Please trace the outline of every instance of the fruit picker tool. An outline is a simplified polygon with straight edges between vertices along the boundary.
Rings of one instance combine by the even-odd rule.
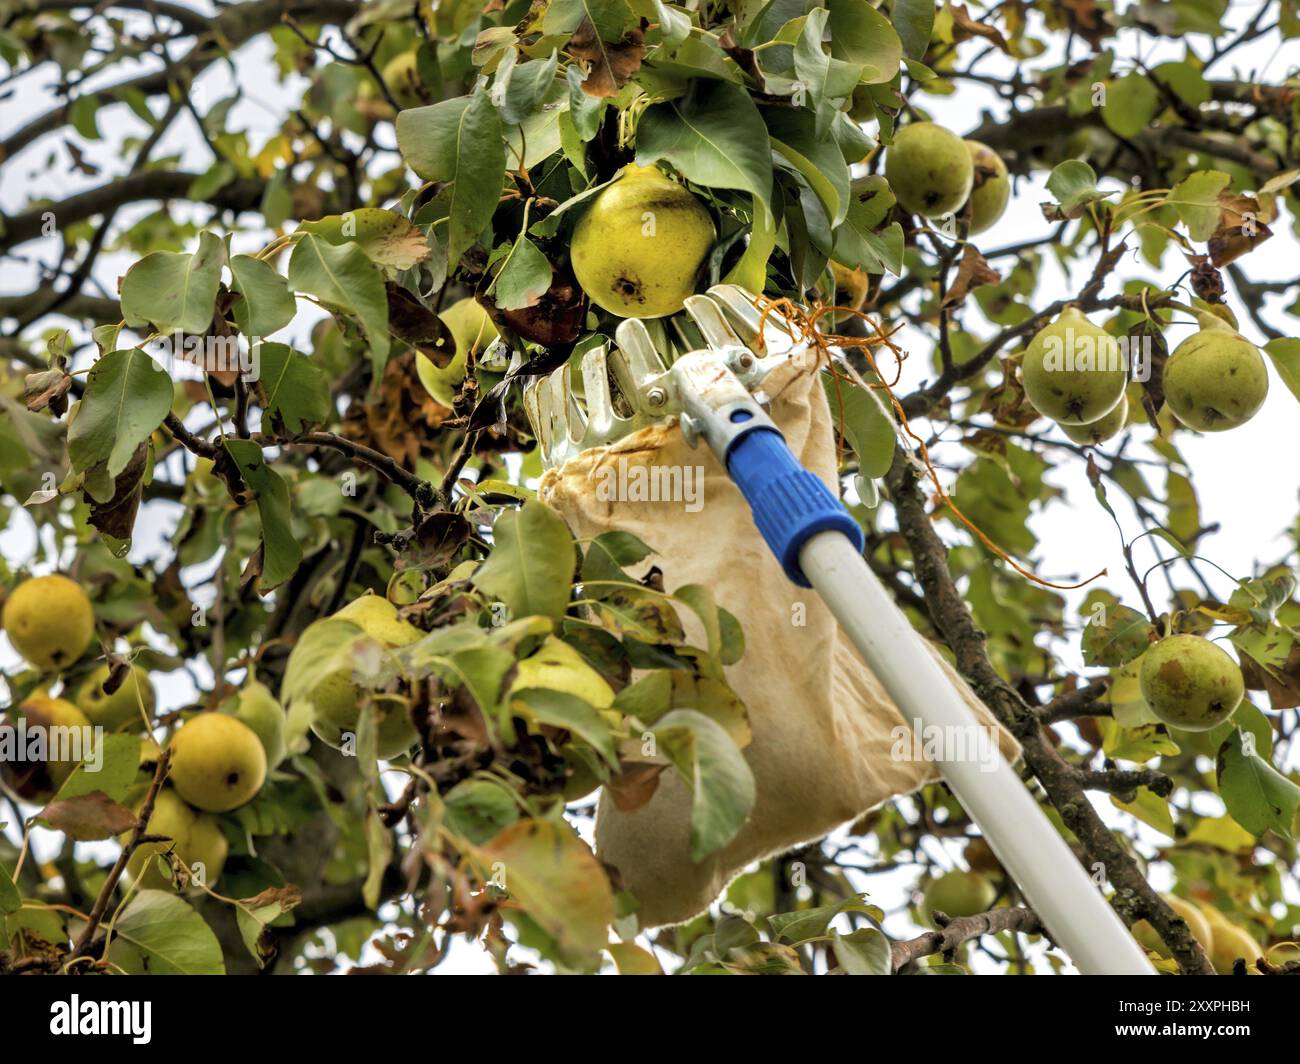
[[[610,444],[643,427],[675,417],[689,445],[705,441],[749,504],[756,527],[792,582],[816,590],[910,724],[965,737],[982,726],[864,559],[862,529],[827,485],[799,464],[764,407],[789,375],[814,371],[820,352],[778,313],[761,314],[753,297],[737,286],[719,285],[686,300],[686,317],[672,320],[683,352],[675,360],[664,354],[666,331],[657,344],[645,322],[629,318],[618,327],[614,349],[601,344],[580,358],[581,398],[566,366],[527,385],[523,399],[546,465],[559,466],[585,449]],[[1153,974],[1148,960],[1005,758],[994,748],[994,758],[960,756],[972,743],[942,744],[953,757],[939,762],[938,769],[1056,941],[1086,974]]]

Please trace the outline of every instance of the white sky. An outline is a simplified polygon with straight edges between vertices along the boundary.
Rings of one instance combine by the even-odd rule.
[[[1295,547],[1288,539],[1300,497],[1300,462],[1296,462],[1297,403],[1270,368],[1270,397],[1262,412],[1241,429],[1201,438],[1185,432],[1176,441],[1192,468],[1203,516],[1221,527],[1202,541],[1201,553],[1235,575],[1247,576]],[[142,137],[147,127],[122,104],[100,112],[102,140],[90,143],[68,128],[43,138],[6,163],[0,210],[13,214],[37,194],[57,199],[125,173],[129,164],[115,146],[123,136]],[[1110,568],[1111,578],[1101,583],[1133,605],[1141,606],[1124,579],[1119,540],[1110,519],[1095,502],[1081,462],[1071,460],[1053,471],[1049,481],[1066,491],[1064,499],[1036,511],[1030,523],[1040,543],[1035,556],[1042,574],[1058,578]],[[245,130],[254,151],[277,130],[286,108],[296,100],[307,82],[295,76],[286,87],[273,81],[270,43],[264,36],[238,52],[234,65],[245,96],[231,111],[229,127]],[[992,249],[1051,231],[1037,205],[1052,199],[1044,184],[1046,173],[1018,181],[1006,216],[979,240],[981,248]],[[1211,72],[1214,77],[1236,76],[1278,83],[1300,63],[1300,41],[1281,42],[1275,32],[1238,50]],[[942,99],[922,94],[913,98],[949,128],[966,132],[979,124],[985,111],[1003,115],[1007,107],[985,86],[963,80],[954,95]],[[18,79],[15,95],[0,104],[0,136],[8,134],[48,107],[57,76],[49,64]],[[1273,226],[1274,236],[1240,263],[1253,280],[1295,277],[1300,248],[1286,214]],[[52,238],[23,246],[26,265],[11,258],[0,261],[0,295],[31,291],[38,277],[36,262],[57,257],[58,243]],[[1138,50],[1147,65],[1184,57],[1185,45],[1205,55],[1208,38],[1194,35],[1183,41],[1153,41],[1130,30],[1108,43],[1124,58]],[[179,118],[154,152],[155,156],[179,155],[181,168],[201,173],[212,161],[188,114]],[[138,525],[132,560],[156,558],[175,524],[176,508],[159,507]],[[909,328],[900,337],[910,353],[899,392],[904,394],[930,376],[931,342]],[[862,887],[887,911],[902,906],[915,874],[901,872],[865,878]],[[232,93],[230,67],[218,62],[196,81],[192,95],[200,114]],[[1067,278],[1045,254],[1037,306],[1079,290],[1090,263]],[[16,566],[32,556],[33,524],[19,515],[0,535],[0,553]],[[1159,274],[1132,256],[1121,263],[1117,276],[1172,282],[1186,269],[1181,255],[1171,249]],[[475,947],[458,945],[443,971],[489,971],[492,964]],[[119,253],[102,255],[95,274],[109,293],[135,256]],[[183,705],[193,695],[188,679],[180,672],[161,683],[161,710]],[[71,171],[63,140],[72,140],[102,172],[91,179]],[[1295,321],[1280,312],[1290,299],[1269,297],[1267,319],[1290,336],[1297,332]],[[1260,5],[1234,0],[1227,21],[1232,28],[1246,25]],[[1066,667],[1083,669],[1076,636],[1057,648]],[[1240,307],[1229,283],[1228,303],[1236,308],[1243,333],[1258,344],[1264,341]],[[1119,826],[1132,823],[1102,796],[1094,796],[1109,821]],[[992,333],[971,303],[964,323],[984,337]],[[266,233],[236,235],[237,252],[262,246]],[[907,934],[910,924],[905,914],[895,913],[885,925],[892,934]],[[92,88],[119,81],[125,71],[118,65],[90,82]],[[1142,530],[1134,515],[1117,506],[1129,539]],[[1195,326],[1179,322],[1167,334],[1170,350]],[[311,318],[303,313],[285,336],[305,338]],[[122,225],[156,209],[146,204],[120,212]],[[1011,61],[995,58],[981,65],[986,74],[1006,73]],[[0,644],[0,663],[7,669],[18,660],[5,643]],[[1212,587],[1225,598],[1231,589],[1225,578],[1211,574]],[[1141,838],[1152,847],[1163,838],[1141,827]],[[1155,560],[1138,548],[1139,570]],[[1146,448],[1129,445],[1128,457],[1140,457]],[[1158,577],[1152,587],[1157,603],[1164,586]],[[212,5],[200,2],[186,5],[210,13]],[[1148,440],[1150,428],[1138,427],[1134,434]],[[1048,63],[1041,58],[1025,65],[1033,70]],[[1117,60],[1116,72],[1129,69]]]

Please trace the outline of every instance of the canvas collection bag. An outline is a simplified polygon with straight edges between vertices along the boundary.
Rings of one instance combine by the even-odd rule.
[[[900,744],[901,714],[815,593],[791,584],[755,528],[748,505],[706,446],[690,448],[676,425],[646,427],[609,446],[589,449],[543,476],[538,495],[559,511],[577,536],[586,538],[617,529],[635,534],[656,552],[633,575],[653,565],[661,569],[666,590],[697,583],[710,587],[718,604],[738,617],[747,647],[740,661],[727,669],[728,682],[747,707],[754,738],[743,751],[756,781],[756,801],[749,820],[727,846],[696,863],[690,845],[691,792],[675,772],[664,772],[652,800],[632,812],[620,811],[605,791],[600,795],[595,832],[598,857],[616,868],[640,904],[640,921],[645,928],[686,921],[704,910],[746,865],[819,838],[889,798],[914,791],[939,775],[932,763],[911,757],[911,743]],[[837,489],[834,429],[826,396],[816,372],[801,372],[788,379],[769,411],[797,458],[833,489]],[[596,485],[608,479],[607,463],[701,469],[703,490],[695,507],[676,501],[622,501]],[[943,666],[985,727],[986,755],[994,740],[1011,759],[1019,753],[1013,738],[995,725],[987,709],[945,661]],[[705,644],[698,620],[687,610],[679,610],[688,637],[699,646]],[[910,756],[895,756],[901,744]]]

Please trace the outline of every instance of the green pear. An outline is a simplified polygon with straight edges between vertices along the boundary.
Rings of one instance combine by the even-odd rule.
[[[1117,406],[1097,421],[1080,425],[1064,424],[1060,426],[1065,435],[1073,442],[1083,445],[1098,445],[1116,436],[1126,424],[1128,415],[1128,400],[1125,394]]]
[[[655,167],[629,166],[596,196],[575,227],[571,247],[571,262],[575,278],[594,304],[622,318],[655,318],[676,313],[696,290],[697,279],[717,235],[712,218],[701,202],[691,193]]]
[[[190,719],[179,729],[171,741],[172,758],[170,779],[177,792],[191,805],[208,812],[224,812],[241,806],[253,798],[262,787],[267,771],[266,753],[259,738],[249,726],[232,716],[206,711]]]
[[[286,717],[283,708],[268,688],[258,681],[251,681],[241,690],[233,716],[248,726],[257,736],[266,754],[268,770],[276,768],[284,758],[286,745],[285,734]]]
[[[960,210],[971,193],[975,173],[971,154],[962,139],[948,130],[931,122],[913,122],[896,131],[893,143],[886,152],[885,175],[900,205],[907,211],[930,219]]]
[[[4,604],[3,625],[15,650],[34,667],[43,671],[61,670],[75,663],[89,646],[94,636],[94,617],[90,601],[80,586],[66,576],[53,574],[25,580],[13,590]]]
[[[1143,697],[1154,714],[1166,724],[1183,730],[1196,732],[1209,730],[1231,717],[1244,697],[1244,684],[1241,670],[1231,656],[1211,641],[1191,633],[1168,636],[1145,651],[1141,658],[1139,681]]]
[[[128,676],[112,695],[105,694],[103,686],[110,676],[110,667],[105,663],[93,671],[78,688],[74,697],[76,703],[91,723],[110,731],[138,731],[144,728],[144,717],[152,718],[155,702],[155,693],[147,671],[136,665],[131,666]],[[141,705],[145,711],[142,718]]]
[[[1026,397],[1039,413],[1062,424],[1081,425],[1097,421],[1113,410],[1122,401],[1127,383],[1127,372],[1116,340],[1104,330],[1092,324],[1075,305],[1070,305],[1050,324],[1038,332],[1027,345],[1022,359],[1021,376]]]
[[[1256,347],[1228,326],[1210,325],[1184,340],[1172,353],[1163,370],[1163,385],[1166,402],[1180,422],[1193,429],[1204,432],[1226,431],[1246,423],[1260,410],[1268,394],[1268,375],[1264,357]]]
[[[409,51],[395,56],[386,63],[382,72],[383,81],[398,104],[402,109],[419,107],[433,102],[432,96],[419,75],[416,51]]]
[[[974,172],[973,185],[970,196],[971,214],[968,233],[974,236],[992,227],[1004,214],[1010,197],[1011,185],[1006,164],[999,155],[985,144],[972,140],[965,140],[965,144],[970,154]]]
[[[1210,955],[1211,963],[1217,973],[1225,975],[1232,974],[1235,960],[1244,959],[1249,971],[1254,961],[1263,955],[1262,947],[1246,930],[1225,922],[1212,924],[1213,940]]]
[[[203,885],[212,887],[220,877],[228,855],[229,843],[221,828],[218,818],[208,813],[198,813],[195,817],[184,849],[178,852],[196,879],[201,876]]]
[[[499,334],[483,307],[472,297],[465,297],[443,310],[439,316],[450,332],[455,344],[455,351],[449,365],[439,368],[431,359],[417,352],[416,363],[417,375],[428,393],[440,404],[451,407],[466,375],[469,355],[481,353]]]
[[[924,891],[922,907],[927,917],[938,911],[952,917],[972,916],[986,911],[993,905],[997,893],[993,884],[984,876],[976,872],[954,871],[943,874],[930,882]]]

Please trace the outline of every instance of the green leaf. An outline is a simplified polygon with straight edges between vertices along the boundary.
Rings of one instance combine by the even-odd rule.
[[[261,447],[251,440],[240,440],[227,437],[225,447],[238,466],[247,485],[255,494],[262,527],[263,557],[258,586],[267,590],[276,587],[293,574],[302,560],[302,547],[292,531],[289,491],[283,480],[267,463]]]
[[[569,65],[566,71],[569,101],[568,117],[579,137],[580,141],[584,143],[591,140],[597,134],[606,104],[606,99],[589,95],[581,87],[585,76],[577,63]]]
[[[1102,611],[1097,618],[1085,625],[1082,641],[1084,663],[1091,666],[1120,667],[1137,658],[1148,648],[1154,628],[1146,616],[1133,608],[1123,605],[1116,605]]]
[[[558,67],[558,52],[553,50],[547,59],[538,59],[520,64],[516,61],[518,53],[511,49],[497,68],[493,88],[493,97],[497,102],[503,121],[517,125],[535,111],[551,87]]]
[[[358,319],[374,356],[376,380],[380,377],[387,359],[390,346],[387,297],[381,275],[361,248],[353,243],[336,246],[308,232],[297,242],[289,262],[288,283],[294,290],[312,294],[324,303]]]
[[[100,98],[95,94],[80,95],[73,101],[68,110],[68,120],[74,128],[83,138],[93,141],[101,139],[101,134],[97,125],[97,116],[100,105]]]
[[[1279,376],[1296,399],[1300,401],[1300,339],[1278,338],[1268,342],[1264,347],[1264,351],[1268,354]]]
[[[498,782],[478,779],[471,779],[460,782],[443,796],[446,827],[477,845],[485,843],[519,819],[519,808],[514,793]]]
[[[282,423],[291,434],[301,432],[306,423],[320,424],[327,420],[331,411],[329,387],[325,374],[306,356],[281,343],[262,343],[253,350],[257,359],[258,383],[263,393],[265,413],[272,421]]]
[[[485,90],[469,95],[398,113],[396,124],[398,147],[410,167],[424,180],[451,183],[448,242],[448,263],[455,265],[491,220],[500,195],[506,166],[506,149],[501,118]]]
[[[1136,136],[1148,127],[1160,106],[1160,95],[1158,90],[1145,75],[1134,72],[1106,86],[1105,98],[1101,109],[1103,121],[1112,132],[1121,137],[1128,139]]]
[[[888,939],[876,927],[863,927],[847,935],[836,932],[833,937],[831,945],[840,968],[848,975],[888,975],[892,973],[891,947]]]
[[[515,618],[536,615],[559,617],[565,613],[569,604],[577,550],[568,529],[557,512],[540,501],[530,500],[521,509],[502,512],[493,526],[494,546],[491,554],[474,575],[473,582],[483,592],[504,602]]]
[[[108,476],[115,477],[124,470],[137,448],[162,422],[170,410],[173,396],[172,382],[160,366],[142,350],[133,348],[113,352],[97,361],[88,374],[85,391],[68,432],[68,450],[73,472],[82,472],[106,460]]]
[[[1175,838],[1175,827],[1169,802],[1146,787],[1138,787],[1134,802],[1124,802],[1115,796],[1111,797],[1112,805],[1128,813],[1147,825],[1171,838]]]
[[[225,261],[225,244],[214,234],[205,230],[200,236],[198,252],[192,253],[156,251],[148,254],[129,269],[121,283],[121,309],[127,324],[134,328],[148,323],[164,334],[178,329],[186,333],[206,335],[213,319],[222,267]]]
[[[1068,218],[1078,218],[1087,204],[1106,198],[1110,194],[1101,192],[1097,187],[1097,177],[1091,166],[1080,160],[1071,159],[1059,164],[1053,169],[1046,182],[1046,188],[1055,196],[1063,215]]]
[[[0,865],[0,913],[8,914],[18,912],[22,905],[21,896],[8,870],[4,865]]]
[[[233,280],[232,289],[240,295],[232,304],[231,309],[240,331],[247,337],[268,337],[290,323],[296,312],[296,302],[285,279],[267,263],[248,255],[237,255],[232,257],[229,264]]]
[[[817,135],[814,117],[804,110],[772,108],[765,110],[764,116],[773,144],[807,181],[823,206],[833,228],[843,222],[849,212],[851,184],[849,167],[833,139]]]
[[[669,760],[692,792],[691,837],[692,858],[697,861],[720,849],[733,839],[748,818],[755,799],[755,785],[752,773],[740,750],[725,729],[707,716],[693,710],[678,709],[657,721],[654,731],[660,750]]]
[[[527,236],[521,233],[512,246],[494,280],[494,294],[497,305],[504,310],[514,310],[535,306],[550,287],[552,276],[552,268],[547,258]]]
[[[137,735],[107,734],[102,737],[101,746],[93,758],[83,761],[58,790],[56,798],[62,800],[90,794],[96,791],[102,792],[115,801],[123,801],[135,781],[140,764],[140,740]],[[98,768],[92,771],[92,767],[97,764]]]
[[[531,716],[538,722],[569,731],[592,747],[614,768],[619,764],[618,750],[608,724],[599,711],[584,699],[562,690],[545,687],[530,687],[514,691],[510,697],[511,704],[522,703],[524,710],[520,715]],[[515,712],[519,713],[519,706],[514,706]]]
[[[765,125],[748,92],[730,83],[719,81],[700,85],[689,107],[682,99],[648,107],[638,122],[636,163],[644,166],[663,160],[673,165],[686,179],[706,187],[747,191],[770,210],[772,162]]]
[[[1300,786],[1279,773],[1255,751],[1253,735],[1248,752],[1244,740],[1245,733],[1238,729],[1219,750],[1216,765],[1220,793],[1229,814],[1237,823],[1257,837],[1270,830],[1290,840],[1292,822],[1300,803]]]
[[[826,54],[823,45],[826,23],[830,13],[824,8],[814,8],[805,19],[803,30],[793,49],[793,59],[796,76],[808,96],[816,117],[815,126],[818,137],[826,137],[835,113],[844,109],[863,73],[861,65],[842,61]]]
[[[859,461],[859,474],[869,479],[879,479],[887,473],[893,461],[897,440],[897,434],[894,421],[879,391],[869,388],[860,388],[847,380],[824,378],[824,383],[833,417],[838,421],[842,417],[843,432]]]
[[[1217,229],[1220,212],[1218,197],[1231,183],[1231,176],[1220,171],[1204,170],[1195,172],[1174,186],[1169,194],[1167,202],[1173,206],[1180,219],[1187,227],[1192,240],[1199,242],[1208,240]]]
[[[660,45],[666,50],[672,50],[685,41],[690,34],[692,26],[691,19],[686,13],[659,0],[654,0],[654,9],[659,23]]]
[[[934,24],[936,5],[934,0],[893,0],[891,7],[891,20],[902,44],[905,54],[912,59],[921,60],[927,51]]]
[[[903,54],[903,46],[899,35],[889,21],[866,0],[826,0],[826,6],[829,10],[829,39],[833,56],[852,62],[862,67],[861,82],[875,84],[890,82],[897,73]]]
[[[169,892],[149,889],[140,891],[114,924],[114,937],[108,954],[111,961],[131,974],[198,975],[225,975],[225,969],[221,946],[212,930],[197,912],[178,896]]]
[[[359,208],[340,215],[331,215],[299,225],[299,231],[313,233],[335,246],[353,242],[377,265],[397,270],[410,269],[427,259],[431,250],[424,232],[402,215],[390,210],[379,208]]]
[[[610,531],[597,536],[588,547],[585,553],[581,570],[581,579],[584,584],[598,584],[585,592],[592,597],[601,597],[613,590],[601,583],[618,581],[630,583],[630,579],[623,570],[625,566],[637,564],[654,551],[633,534],[620,531]]]

